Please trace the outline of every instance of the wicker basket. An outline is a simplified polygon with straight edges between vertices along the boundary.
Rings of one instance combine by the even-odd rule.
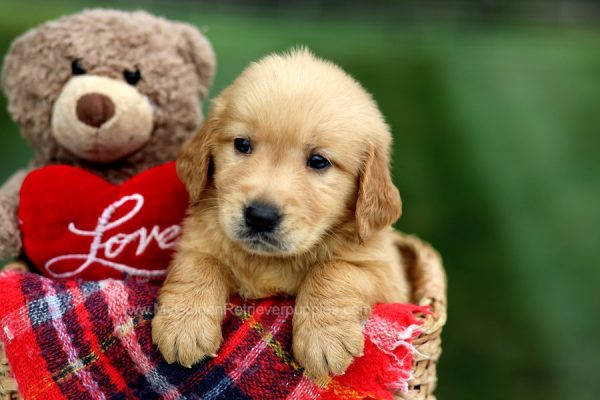
[[[441,332],[446,320],[446,278],[439,255],[427,244],[412,236],[398,234],[396,239],[397,245],[406,263],[408,276],[412,284],[412,302],[419,305],[431,305],[432,315],[422,316],[424,332],[413,342],[418,352],[414,355],[413,368],[413,377],[409,384],[408,393],[395,395],[395,399],[414,400],[436,400],[433,394],[436,384],[436,367],[441,351]],[[0,400],[14,400],[22,398],[18,395],[16,382],[12,376],[2,344],[0,342]],[[23,269],[20,265],[16,263],[6,267],[11,268]]]
[[[419,305],[427,305],[431,307],[432,314],[423,317],[423,332],[414,342],[417,351],[414,356],[412,369],[413,377],[409,384],[408,392],[404,394],[396,394],[395,399],[416,400],[435,400],[434,392],[437,380],[436,369],[438,360],[441,354],[441,333],[446,320],[447,299],[446,290],[446,277],[439,254],[427,244],[413,236],[398,234],[396,242],[405,262],[409,279],[412,285],[412,302]]]

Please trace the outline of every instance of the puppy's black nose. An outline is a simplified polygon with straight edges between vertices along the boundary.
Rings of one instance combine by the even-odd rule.
[[[246,207],[244,212],[245,222],[246,226],[254,232],[261,233],[268,233],[274,231],[280,223],[282,218],[278,208],[272,205],[263,203],[253,202]]]

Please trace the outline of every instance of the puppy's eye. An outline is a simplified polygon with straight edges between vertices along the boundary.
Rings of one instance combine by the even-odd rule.
[[[326,158],[319,154],[312,154],[308,159],[307,164],[309,168],[317,170],[323,170],[327,168],[331,165],[330,161],[326,159]]]
[[[131,85],[135,85],[140,81],[141,77],[141,73],[137,68],[135,71],[131,71],[126,69],[123,73],[124,78],[127,83]]]
[[[252,151],[251,141],[245,138],[237,138],[235,139],[234,140],[234,146],[237,151],[243,154],[250,154]]]
[[[72,75],[82,75],[86,73],[86,71],[82,65],[81,60],[77,59],[72,61],[71,66]]]

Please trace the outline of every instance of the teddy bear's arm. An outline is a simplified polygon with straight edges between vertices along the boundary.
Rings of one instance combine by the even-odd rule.
[[[18,256],[21,250],[21,239],[18,222],[17,213],[19,198],[19,192],[24,179],[27,174],[27,170],[18,170],[0,189],[0,259],[13,258]]]

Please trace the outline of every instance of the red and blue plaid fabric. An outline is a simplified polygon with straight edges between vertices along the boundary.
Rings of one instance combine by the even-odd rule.
[[[0,274],[0,335],[20,391],[26,399],[276,399],[389,399],[395,390],[404,388],[411,376],[412,354],[412,339],[420,333],[416,314],[427,312],[424,308],[411,305],[378,305],[365,327],[365,355],[352,364],[346,374],[315,381],[306,376],[291,355],[293,301],[286,299],[268,299],[253,301],[232,300],[223,327],[225,341],[216,358],[207,360],[190,369],[166,363],[151,341],[151,324],[158,287],[150,284],[112,280],[94,282],[54,281],[35,274],[7,271]]]

